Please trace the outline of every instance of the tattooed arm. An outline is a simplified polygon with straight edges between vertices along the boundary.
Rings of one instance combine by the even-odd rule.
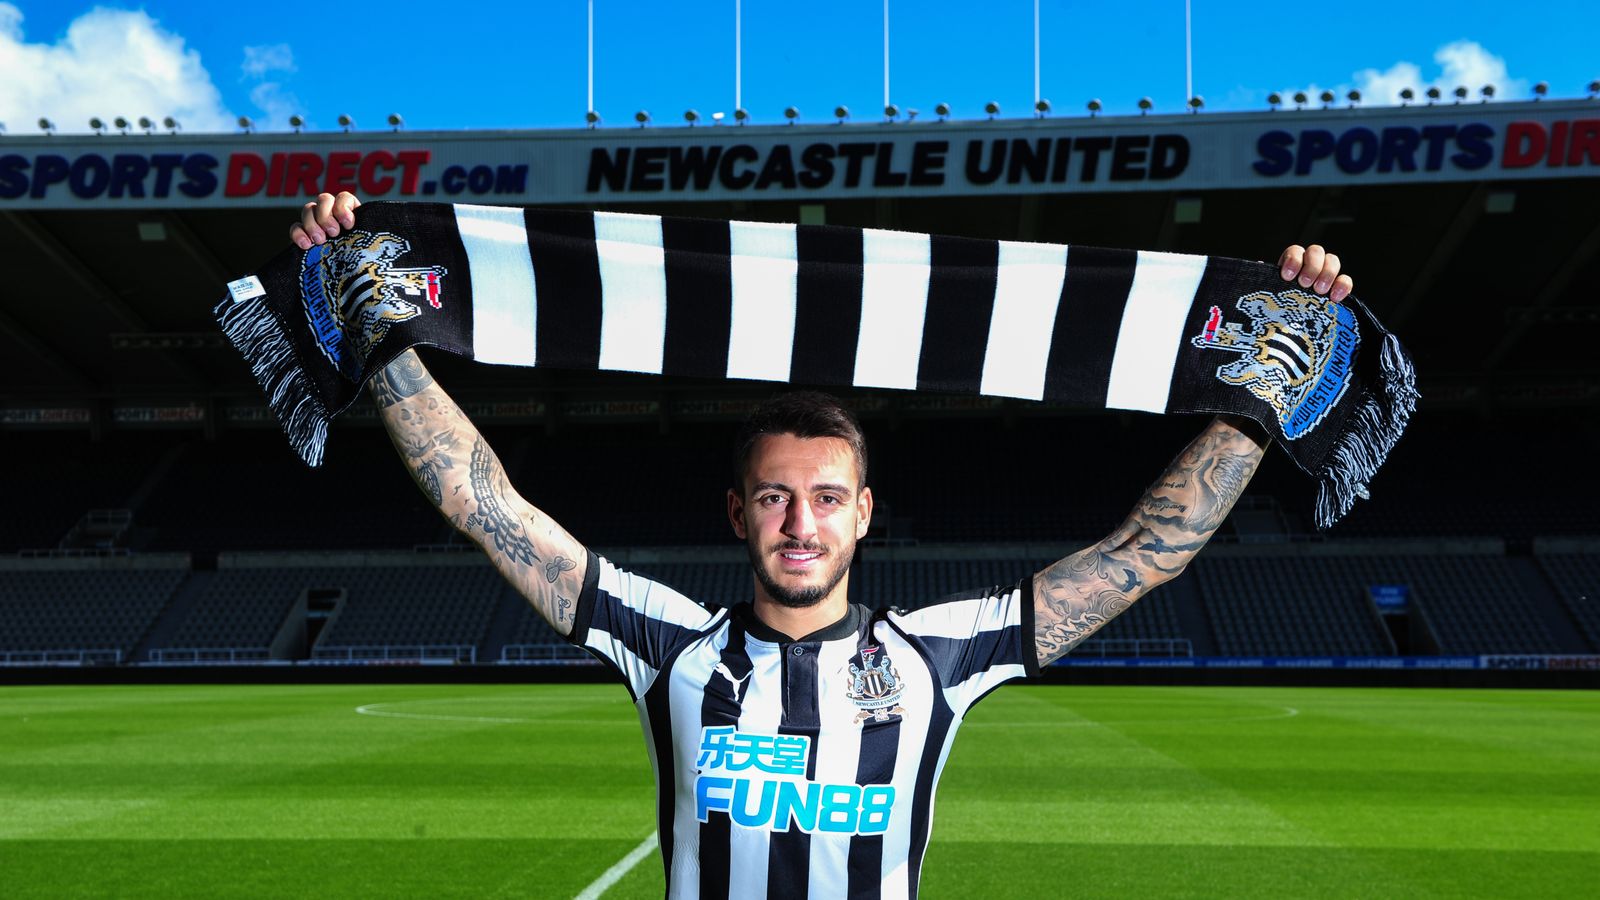
[[[1047,665],[1073,649],[1145,593],[1181,573],[1225,519],[1258,466],[1269,441],[1252,421],[1219,416],[1181,453],[1147,491],[1122,525],[1103,541],[1067,557],[1034,575],[1035,642],[1040,666]]]
[[[559,634],[571,634],[586,567],[586,549],[547,515],[522,498],[510,485],[501,462],[471,422],[435,382],[413,349],[408,350],[370,380],[369,387],[392,441],[416,484],[456,529],[468,536],[486,553],[503,576],[510,581]]]

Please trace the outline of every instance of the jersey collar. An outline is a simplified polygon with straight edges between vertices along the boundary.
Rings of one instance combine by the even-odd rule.
[[[871,611],[864,606],[857,604],[849,604],[845,614],[836,622],[797,639],[792,638],[763,623],[754,612],[754,606],[749,603],[740,603],[733,612],[748,635],[760,641],[777,644],[830,641],[856,637],[864,625],[871,617]]]

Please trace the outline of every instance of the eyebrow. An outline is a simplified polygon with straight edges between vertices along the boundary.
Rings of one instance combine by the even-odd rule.
[[[768,481],[759,481],[752,487],[752,493],[758,493],[764,490],[777,490],[792,494],[796,491],[789,486],[781,483]],[[852,494],[852,490],[844,484],[832,483],[813,485],[812,491],[817,492],[830,491],[848,496]]]

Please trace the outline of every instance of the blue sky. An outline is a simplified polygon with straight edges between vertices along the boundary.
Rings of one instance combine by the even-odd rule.
[[[11,134],[36,133],[34,119],[49,115],[63,132],[86,130],[88,116],[177,116],[189,131],[233,130],[232,118],[248,114],[265,130],[286,130],[289,112],[302,113],[314,130],[332,130],[339,113],[351,114],[361,129],[378,129],[389,112],[400,112],[411,129],[580,127],[586,103],[585,0],[530,2],[303,4],[160,2],[97,5],[70,0],[0,0],[0,120]],[[1370,102],[1393,102],[1398,86],[1496,83],[1501,98],[1527,97],[1535,81],[1549,81],[1553,97],[1579,97],[1600,73],[1600,20],[1589,5],[1565,0],[1538,5],[1349,0],[1325,6],[1193,1],[1194,82],[1210,110],[1260,109],[1269,91],[1363,88]],[[595,0],[595,104],[608,127],[630,127],[635,110],[648,109],[659,126],[682,126],[684,109],[731,112],[734,105],[733,2]],[[858,119],[877,119],[883,100],[882,0],[810,0],[804,4],[743,0],[743,101],[757,122],[778,122],[784,106],[797,105],[807,121],[831,121],[832,107],[845,103]],[[1033,0],[966,2],[890,0],[891,99],[929,115],[937,102],[951,103],[958,118],[980,118],[985,101],[996,100],[1006,116],[1028,116],[1033,99]],[[1179,111],[1185,98],[1183,0],[1041,2],[1042,93],[1061,115],[1082,115],[1086,100],[1099,97],[1109,113],[1133,113],[1139,96],[1151,96],[1158,111]]]

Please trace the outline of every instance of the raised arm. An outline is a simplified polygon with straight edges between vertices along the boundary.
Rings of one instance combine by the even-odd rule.
[[[1074,648],[1151,589],[1178,575],[1214,534],[1257,469],[1268,442],[1253,422],[1218,416],[1175,460],[1147,490],[1122,525],[1104,540],[1059,561],[1034,575],[1035,642],[1040,666],[1047,665]]]
[[[535,607],[559,634],[572,632],[577,600],[585,577],[587,550],[550,517],[527,501],[513,489],[496,454],[463,412],[436,383],[415,352],[409,349],[371,379],[368,386],[387,430],[409,473],[427,498],[456,529],[477,543],[504,577]]]
[[[511,486],[499,458],[463,412],[436,383],[415,352],[408,350],[371,378],[368,385],[385,428],[417,486],[454,527],[474,541],[487,554],[499,572],[510,581],[559,634],[568,635],[573,629],[577,602],[586,572],[587,551],[551,518],[522,498]],[[290,229],[291,242],[306,250],[354,227],[358,200],[348,192],[337,195],[323,194],[303,207],[301,218]]]
[[[1150,590],[1180,574],[1220,526],[1256,470],[1270,441],[1254,422],[1240,417],[1219,416],[1184,450],[1146,492],[1121,526],[1104,540],[1059,561],[1034,575],[1035,643],[1039,664],[1045,666],[1067,653]],[[1279,257],[1280,276],[1340,302],[1354,290],[1351,277],[1341,273],[1340,259],[1317,245],[1290,246]]]

